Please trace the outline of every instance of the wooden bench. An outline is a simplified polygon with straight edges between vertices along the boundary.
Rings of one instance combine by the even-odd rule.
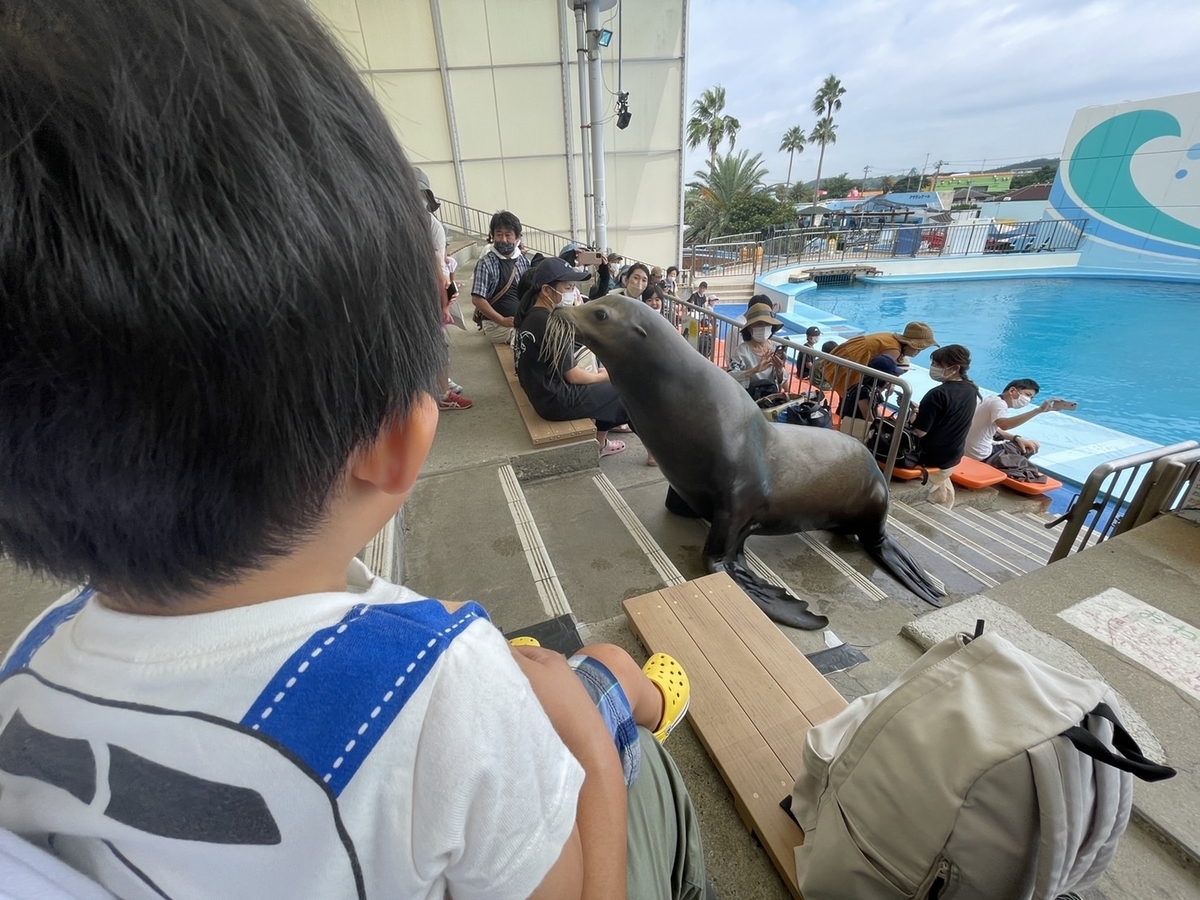
[[[518,379],[514,366],[512,348],[506,344],[493,344],[495,350],[533,445],[541,448],[559,446],[578,442],[585,439],[594,441],[596,434],[594,422],[587,418],[564,421],[549,421],[542,418],[533,408]]]
[[[630,628],[649,652],[665,652],[675,657],[686,670],[692,687],[688,720],[731,791],[736,808],[746,827],[756,835],[793,895],[800,899],[793,848],[803,842],[803,833],[779,806],[801,773],[804,740],[808,728],[831,717],[846,707],[846,701],[727,575],[720,573],[623,601]]]

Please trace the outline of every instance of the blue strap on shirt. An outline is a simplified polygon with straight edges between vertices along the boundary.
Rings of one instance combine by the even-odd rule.
[[[337,624],[314,633],[279,669],[241,720],[241,724],[269,736],[301,758],[337,797],[451,643],[474,620],[488,618],[480,605],[469,602],[451,614],[435,599],[408,603],[356,606]]]

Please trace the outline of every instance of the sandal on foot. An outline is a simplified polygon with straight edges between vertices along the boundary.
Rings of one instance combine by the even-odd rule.
[[[686,714],[690,701],[690,684],[686,674],[679,663],[672,657],[664,653],[654,653],[642,668],[647,677],[660,689],[664,699],[664,709],[661,722],[653,735],[660,743],[664,742]]]
[[[602,458],[622,452],[627,446],[623,440],[608,439],[599,452],[599,457]]]

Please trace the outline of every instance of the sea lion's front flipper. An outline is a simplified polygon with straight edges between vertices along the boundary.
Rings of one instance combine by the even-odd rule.
[[[808,603],[778,586],[762,580],[740,561],[729,561],[724,563],[723,568],[762,611],[771,619],[777,623],[804,630],[819,630],[828,626],[829,618],[808,611]]]
[[[940,599],[946,592],[933,582],[921,566],[904,548],[885,533],[875,546],[863,541],[864,549],[906,587],[920,598],[934,607],[941,608],[943,604]]]
[[[692,518],[704,518],[703,514],[695,510],[676,492],[674,488],[668,485],[668,491],[665,500],[664,505],[667,510],[673,514],[683,517]]]

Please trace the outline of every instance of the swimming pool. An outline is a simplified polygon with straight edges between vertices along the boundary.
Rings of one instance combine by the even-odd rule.
[[[972,352],[971,376],[979,384],[998,392],[1010,379],[1029,376],[1040,383],[1044,393],[1078,401],[1078,418],[1164,444],[1200,437],[1200,286],[1128,280],[1028,279],[821,287],[804,295],[802,302],[842,317],[869,332],[902,329],[909,320],[929,322],[940,344],[961,343]],[[928,366],[930,351],[924,351],[914,362]]]

